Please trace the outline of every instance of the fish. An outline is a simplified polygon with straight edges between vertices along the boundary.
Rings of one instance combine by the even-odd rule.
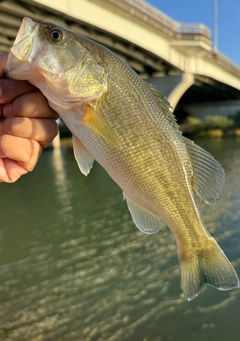
[[[24,18],[8,57],[6,68],[6,74],[8,78],[19,80],[27,80],[41,90],[50,105],[60,116],[72,133],[74,155],[80,170],[84,175],[88,175],[95,161],[99,163],[122,190],[133,221],[140,231],[146,234],[155,234],[167,225],[175,237],[178,251],[180,280],[181,289],[187,300],[195,298],[206,284],[221,290],[228,290],[239,287],[239,279],[233,267],[215,240],[206,230],[200,216],[195,196],[199,197],[208,204],[212,204],[220,197],[224,184],[224,169],[212,155],[182,135],[169,103],[159,92],[139,76],[128,64],[107,48],[77,33],[51,22],[39,23],[29,18]]]

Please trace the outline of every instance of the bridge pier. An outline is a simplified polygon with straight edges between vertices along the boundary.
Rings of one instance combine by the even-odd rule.
[[[173,75],[169,75],[161,77],[152,77],[147,79],[148,82],[155,86],[158,91],[164,96],[165,96],[173,108],[174,109],[182,96],[186,92],[188,88],[194,84],[194,74],[184,73],[183,74]]]

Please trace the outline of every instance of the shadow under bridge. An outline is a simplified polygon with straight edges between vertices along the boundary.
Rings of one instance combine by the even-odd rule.
[[[238,101],[240,100],[240,91],[232,86],[206,76],[183,73],[182,74],[168,75],[161,77],[151,77],[146,80],[153,85],[162,95],[164,95],[171,105],[178,122],[181,123],[189,113],[187,108],[195,106],[201,103],[212,105],[212,103],[220,102],[222,103],[226,101],[226,103]]]

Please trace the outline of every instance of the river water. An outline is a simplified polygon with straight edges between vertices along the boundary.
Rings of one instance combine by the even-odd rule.
[[[223,341],[239,340],[240,334],[240,290],[222,292],[207,286],[196,299],[190,302],[186,301],[181,292],[179,282],[177,252],[174,239],[167,227],[155,235],[150,236],[140,233],[132,222],[121,192],[101,167],[96,164],[87,178],[80,174],[71,149],[63,148],[59,150],[46,150],[42,155],[39,163],[34,171],[14,184],[0,184],[0,341],[7,341],[143,341],[187,340],[202,341],[213,340]],[[226,174],[226,185],[221,199],[210,207],[201,202],[200,211],[207,228],[217,240],[240,275],[240,140],[234,139],[200,140],[197,142],[210,151],[224,166]]]

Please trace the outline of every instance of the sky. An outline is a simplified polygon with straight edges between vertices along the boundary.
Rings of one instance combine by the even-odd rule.
[[[240,66],[240,0],[217,0],[217,5],[218,9],[217,13],[218,29],[218,50],[232,61]],[[178,22],[191,23],[201,23],[207,26],[211,30],[212,34],[211,38],[213,39],[214,15],[214,0],[147,0],[148,3],[159,9],[167,15]]]

